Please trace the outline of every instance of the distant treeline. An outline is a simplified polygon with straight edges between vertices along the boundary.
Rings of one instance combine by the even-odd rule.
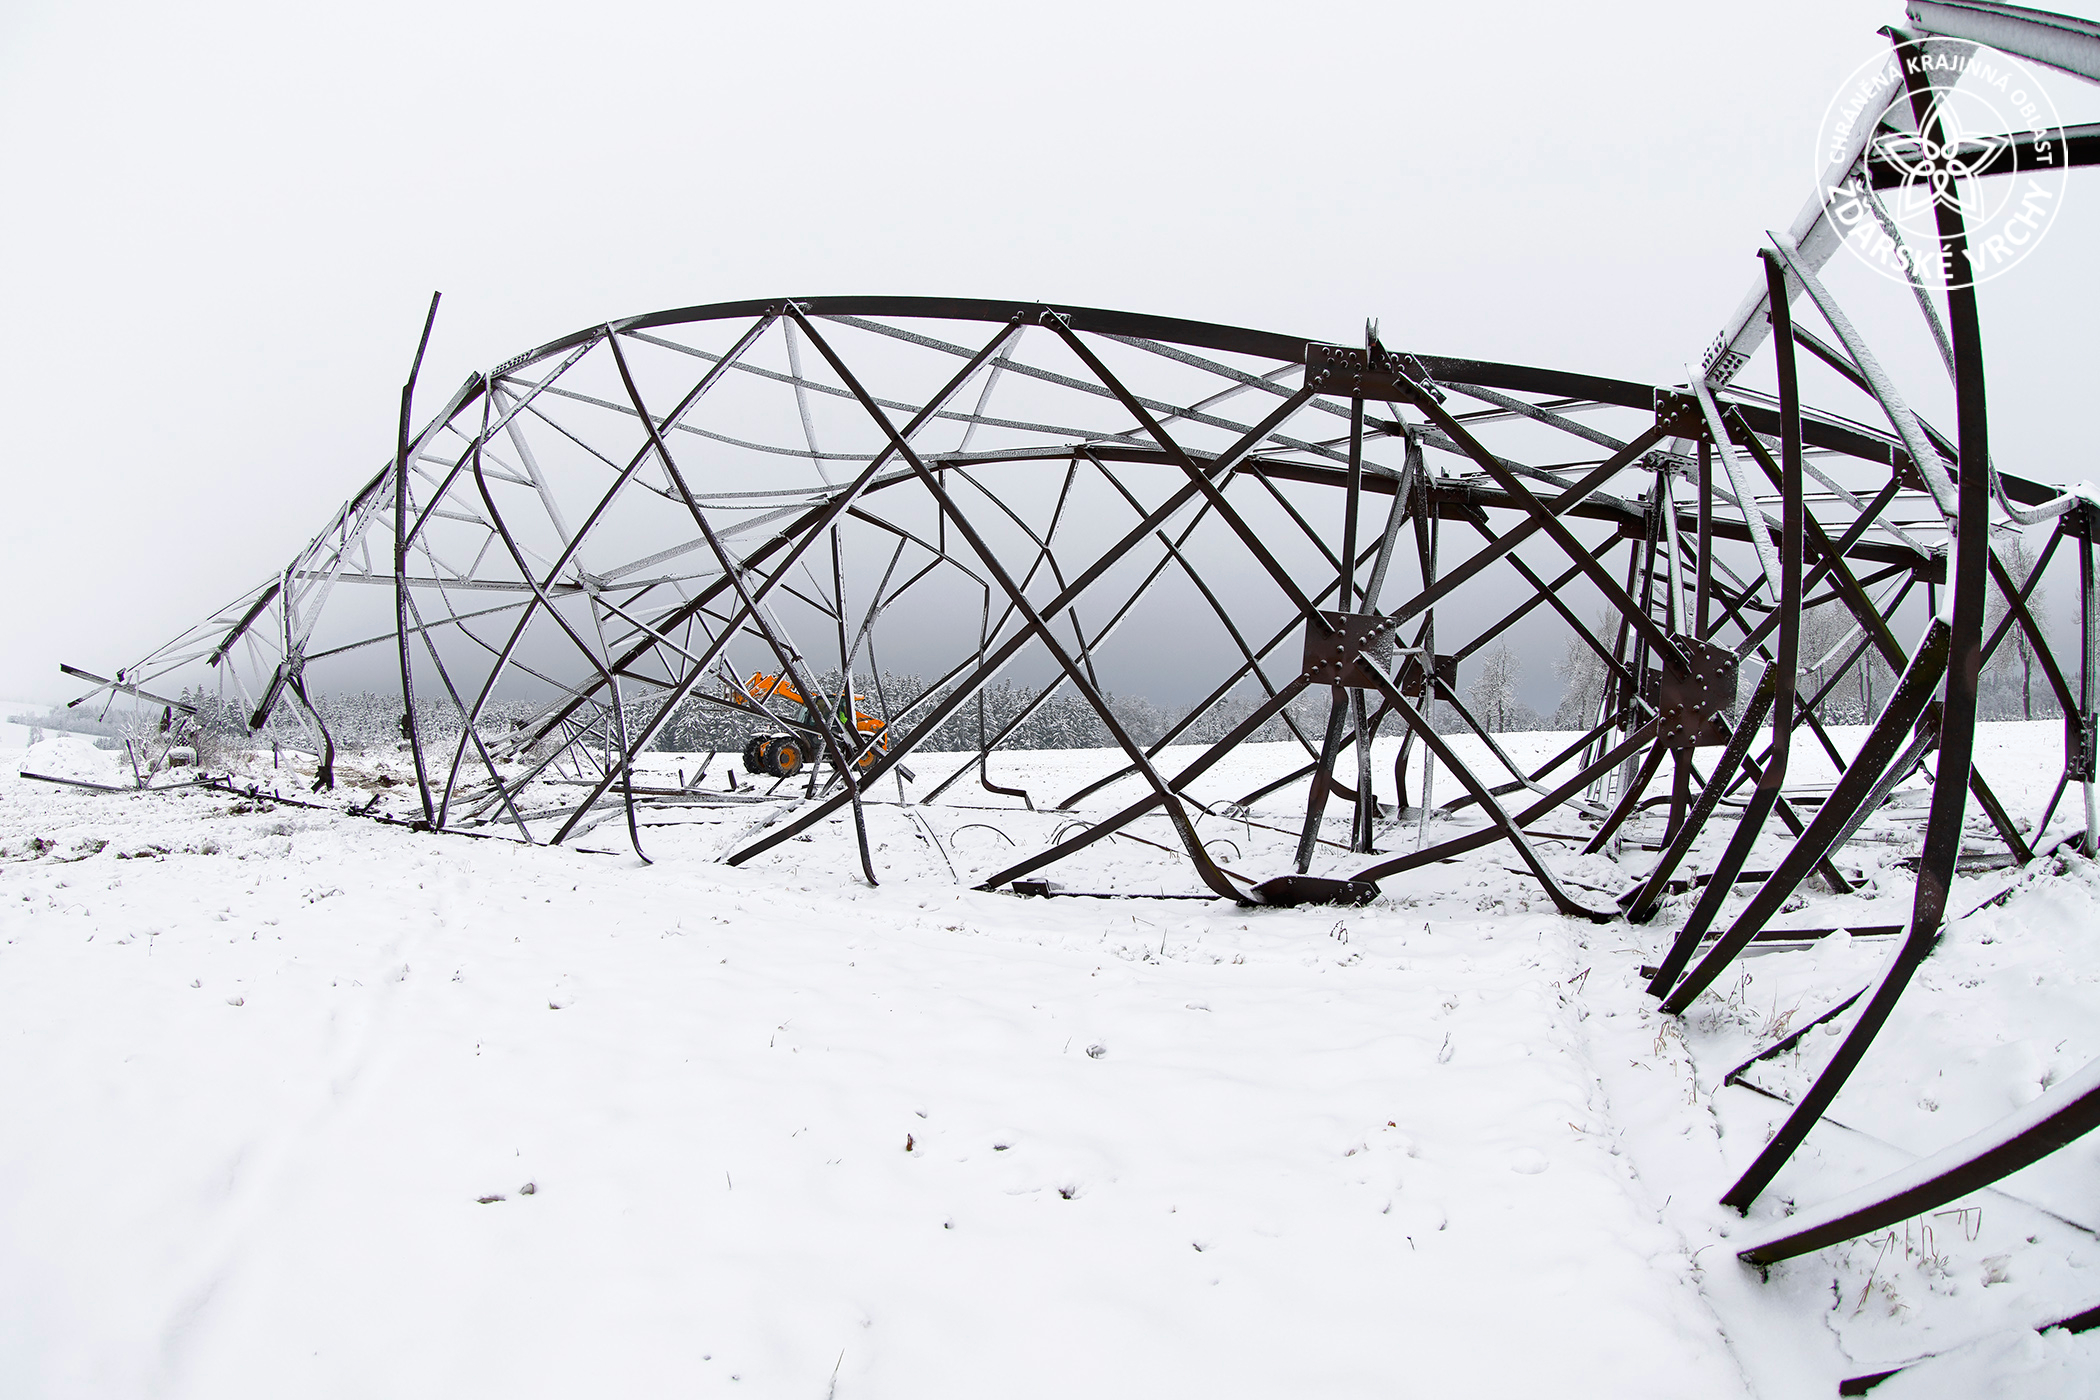
[[[1003,749],[1030,750],[1112,747],[1118,742],[1105,721],[1069,683],[1040,687],[1004,679],[963,702],[917,746],[929,752],[969,751],[987,742]],[[665,724],[653,746],[674,751],[739,750],[749,734],[772,726],[755,724],[749,717],[709,701],[687,698]],[[945,691],[927,695],[928,683],[916,675],[885,674],[879,682],[857,677],[861,711],[879,718],[892,717],[898,735],[914,732],[947,695]],[[1184,720],[1188,708],[1159,704],[1141,695],[1107,694],[1107,704],[1118,725],[1140,746],[1155,743]],[[1265,692],[1227,694],[1175,734],[1175,743],[1206,744],[1229,735],[1268,700]],[[1325,729],[1328,693],[1318,688],[1299,696],[1288,711],[1303,733],[1316,739]],[[1277,714],[1252,731],[1252,741],[1281,741],[1291,737],[1286,717]],[[821,677],[820,684],[835,692],[839,682],[835,674]]]
[[[1032,750],[1111,747],[1117,743],[1107,724],[1071,685],[1039,687],[1004,679],[964,701],[918,746],[925,751],[967,751],[987,741],[1003,749]],[[185,691],[179,697],[194,708],[198,737],[204,747],[248,748],[276,743],[303,750],[316,747],[317,732],[294,697],[285,695],[260,731],[250,731],[246,706],[210,691]],[[719,687],[706,696],[687,695],[656,731],[648,748],[673,752],[739,751],[752,734],[776,730],[774,719],[723,704]],[[404,741],[403,712],[399,696],[369,692],[311,696],[338,750],[350,752],[399,747]],[[860,710],[877,718],[893,717],[897,734],[914,732],[946,694],[926,695],[927,683],[916,675],[886,674],[879,680],[857,676]],[[1110,695],[1107,703],[1118,724],[1138,744],[1151,745],[1184,719],[1186,709],[1160,705],[1142,696]],[[1229,694],[1177,732],[1176,743],[1208,744],[1237,729],[1268,697],[1259,691],[1251,695]],[[476,724],[477,732],[489,742],[544,721],[544,702],[491,701]],[[456,743],[460,716],[447,697],[417,696],[418,731],[427,743]],[[1324,731],[1329,701],[1325,688],[1312,688],[1289,706],[1289,718],[1315,742]],[[639,733],[656,719],[663,701],[656,695],[628,699],[623,717],[630,733]],[[1286,717],[1276,714],[1252,731],[1252,741],[1285,741],[1291,737]],[[1434,720],[1441,731],[1459,727],[1448,707],[1440,705]],[[803,719],[800,708],[775,704],[782,718]],[[155,727],[159,716],[143,712],[130,722]],[[819,683],[836,694],[838,676],[820,676]]]
[[[1824,725],[1865,724],[1881,711],[1897,679],[1843,603],[1831,601],[1803,610],[1796,695]],[[2056,718],[2062,713],[2039,652],[2023,628],[2011,626],[1978,678],[1978,717],[1986,722]],[[1555,714],[1539,723],[1509,725],[1581,731],[1598,721],[1608,668],[1595,650],[1570,630],[1553,670],[1563,686]],[[1732,721],[1751,697],[1762,671],[1762,662],[1754,657],[1741,667]],[[2011,576],[2024,583],[2033,568],[2022,543],[2000,546]],[[2074,692],[2079,682],[2076,650],[2051,646],[2053,653]],[[1609,646],[1617,636],[1620,621],[1615,613],[1600,612],[1590,631]],[[2007,613],[2004,597],[1994,592],[1986,611],[1985,635],[1995,634]],[[2037,584],[2029,599],[2030,613],[2049,638],[2042,602],[2047,589]],[[1493,654],[1483,675],[1493,672]]]

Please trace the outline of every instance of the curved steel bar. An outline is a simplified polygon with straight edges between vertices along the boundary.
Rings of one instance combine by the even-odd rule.
[[[1904,942],[1826,1066],[1752,1164],[1721,1199],[1741,1212],[1764,1190],[1824,1114],[1888,1018],[1913,975],[1938,942],[1960,847],[1973,752],[1989,545],[1988,425],[1979,310],[1969,267],[1966,232],[1959,211],[1942,202],[1934,210],[1950,258],[1949,317],[1958,368],[1957,418],[1960,458],[1948,666],[1937,770],[1909,925]],[[1924,77],[1911,72],[1911,104],[1930,141],[1941,137]]]
[[[1736,1251],[1741,1259],[1755,1265],[1768,1265],[1859,1236],[1931,1210],[2003,1179],[2100,1126],[2100,1059],[2004,1119],[1892,1175],[1823,1204],[1800,1211]]]

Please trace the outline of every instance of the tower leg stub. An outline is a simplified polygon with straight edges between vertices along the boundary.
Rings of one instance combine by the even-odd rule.
[[[1273,878],[1253,887],[1265,906],[1294,907],[1305,905],[1326,905],[1356,907],[1367,905],[1379,895],[1380,889],[1374,882],[1292,874]]]

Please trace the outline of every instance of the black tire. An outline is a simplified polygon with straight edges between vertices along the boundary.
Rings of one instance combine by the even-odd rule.
[[[799,772],[804,764],[800,741],[790,735],[771,736],[766,752],[767,771],[777,778],[789,778]]]
[[[754,775],[767,773],[765,747],[773,736],[761,735],[754,735],[747,741],[742,754],[742,761],[745,771]]]

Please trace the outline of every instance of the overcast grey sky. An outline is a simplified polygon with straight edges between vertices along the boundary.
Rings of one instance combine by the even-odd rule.
[[[0,10],[0,293],[12,332],[0,350],[0,697],[62,697],[57,662],[118,665],[277,567],[390,452],[397,395],[431,289],[445,292],[421,400],[431,408],[467,373],[579,326],[653,308],[760,295],[884,292],[1043,298],[1239,323],[1348,341],[1375,315],[1389,345],[1668,380],[1701,351],[1748,284],[1764,228],[1784,228],[1811,187],[1816,126],[1833,93],[1902,12],[1892,0],[1717,6],[1666,4],[935,5],[65,5],[17,0]],[[2066,410],[2090,396],[2100,300],[2100,188],[2079,177],[2045,249],[1984,293],[2001,464],[2050,479],[2100,477]],[[2067,120],[2100,116],[2091,92],[2057,87]]]

